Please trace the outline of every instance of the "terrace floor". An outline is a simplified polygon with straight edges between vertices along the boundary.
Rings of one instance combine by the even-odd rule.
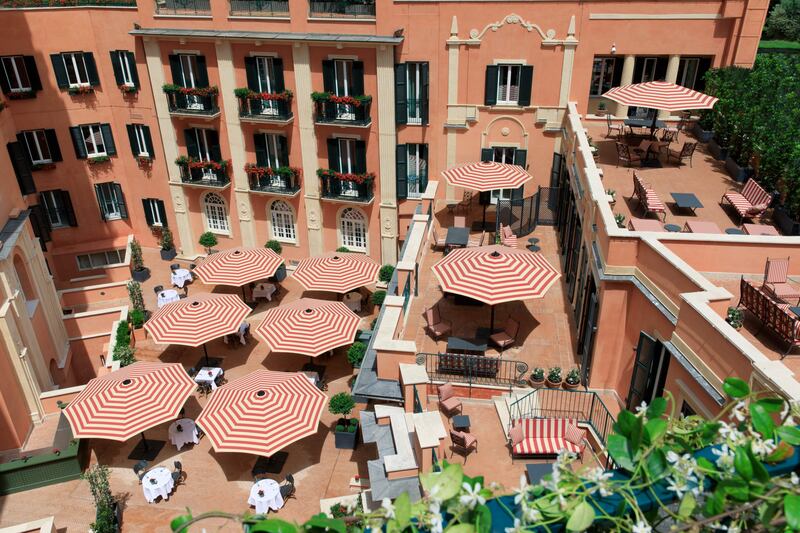
[[[611,210],[625,216],[626,226],[631,217],[645,218],[637,199],[631,197],[633,189],[633,175],[634,169],[647,185],[655,191],[667,208],[666,223],[679,225],[682,229],[687,221],[706,221],[715,223],[723,233],[728,228],[742,228],[738,215],[726,204],[723,208],[719,201],[729,189],[739,190],[742,186],[731,178],[725,170],[724,162],[716,160],[708,151],[707,145],[699,143],[693,156],[692,164],[677,165],[673,158],[668,164],[664,155],[660,155],[661,168],[640,167],[636,162],[631,167],[617,166],[615,137],[606,138],[607,128],[604,122],[587,122],[586,126],[589,134],[598,148],[599,155],[597,163],[604,173],[603,180],[604,188],[616,190],[616,203]],[[693,214],[687,210],[681,210],[676,207],[671,196],[671,192],[694,193],[703,205]],[[681,132],[678,142],[671,145],[673,150],[679,150],[683,143],[697,141],[692,135]],[[639,139],[627,142],[632,148],[639,145]],[[763,223],[771,225],[770,219],[765,219]],[[646,218],[656,219],[654,214]]]

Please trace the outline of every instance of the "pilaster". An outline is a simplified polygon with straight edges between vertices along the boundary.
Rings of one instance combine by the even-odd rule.
[[[451,23],[450,36],[447,43],[448,51],[447,103],[449,106],[458,104],[458,86],[459,78],[458,74],[459,64],[459,47],[457,17],[453,16]],[[446,168],[450,168],[456,164],[456,157],[457,141],[456,132],[451,128],[446,128]],[[449,203],[455,201],[455,188],[447,182],[445,189],[446,201]]]
[[[575,53],[578,43],[575,37],[575,16],[573,15],[570,20],[567,36],[564,43],[564,54],[563,59],[560,91],[559,100],[559,107],[566,108],[568,103],[571,87],[571,83],[574,65],[574,61]]]
[[[680,61],[680,55],[670,55],[668,59],[667,69],[665,76],[665,81],[673,84],[677,82],[677,77]],[[663,119],[670,117],[670,111],[659,111],[659,118]]]
[[[380,182],[380,205],[381,259],[384,264],[394,264],[397,260],[397,232],[396,169],[396,136],[394,94],[394,56],[392,47],[383,45],[376,50],[376,67],[378,107],[379,178]]]
[[[42,391],[29,364],[27,357],[27,349],[22,345],[22,341],[11,312],[11,305],[9,301],[4,305],[0,306],[0,343],[4,344],[7,352],[10,356],[10,361],[23,392],[28,410],[34,423],[40,423],[44,416],[44,409],[39,398]]]
[[[632,84],[636,56],[632,55],[625,55],[623,62],[623,66],[620,83],[621,86]],[[627,117],[628,110],[628,106],[620,104],[617,104],[617,109],[615,115],[618,117]]]

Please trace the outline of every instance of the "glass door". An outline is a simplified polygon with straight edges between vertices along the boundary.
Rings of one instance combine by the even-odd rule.
[[[637,346],[632,376],[626,405],[627,409],[632,411],[643,402],[649,403],[655,398],[662,395],[669,364],[669,355],[662,343],[644,332],[641,332]]]
[[[275,92],[275,76],[273,58],[260,56],[256,58],[256,67],[258,78],[259,92],[266,93],[271,93]],[[261,100],[261,114],[273,116],[278,114],[277,100]]]
[[[198,69],[196,55],[182,54],[179,56],[181,68],[182,86],[188,88],[197,88],[197,77]],[[194,95],[186,95],[187,109],[198,110],[204,109],[201,97]]]

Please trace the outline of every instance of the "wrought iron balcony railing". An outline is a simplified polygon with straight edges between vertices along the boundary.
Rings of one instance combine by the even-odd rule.
[[[156,0],[156,13],[162,15],[211,15],[210,0]]]
[[[165,91],[168,99],[168,104],[169,112],[175,114],[185,114],[205,116],[214,116],[220,113],[218,105],[218,96],[215,92],[210,94],[202,95],[184,94],[180,92],[169,92]]]
[[[321,176],[322,188],[322,197],[328,199],[350,202],[361,203],[367,203],[371,202],[373,198],[374,180],[370,178],[359,181],[346,180],[328,176]]]
[[[293,114],[291,108],[291,99],[284,100],[270,99],[266,99],[254,97],[239,98],[239,114],[242,119],[259,122],[285,122],[293,118]]]
[[[337,103],[331,100],[321,101],[315,101],[315,122],[318,124],[334,124],[354,126],[368,126],[371,122],[370,112],[371,108],[371,99],[358,104],[342,103]]]
[[[337,18],[341,17],[356,18],[375,18],[375,4],[374,0],[337,0],[331,1],[309,0],[310,17],[324,17]]]
[[[192,168],[187,164],[179,164],[182,182],[186,184],[216,188],[223,188],[228,186],[230,182],[226,166],[217,169],[209,168]]]
[[[263,167],[258,167],[254,165],[247,165],[245,169],[248,176],[250,191],[292,196],[298,193],[300,189],[300,173],[298,169],[288,167],[284,167],[277,169],[271,169]]]
[[[258,17],[285,16],[289,16],[289,4],[288,0],[230,0],[230,14],[233,16],[249,16]]]

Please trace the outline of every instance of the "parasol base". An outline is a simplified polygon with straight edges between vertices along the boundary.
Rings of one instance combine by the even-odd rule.
[[[141,439],[133,449],[127,459],[135,461],[144,460],[149,462],[153,462],[164,447],[167,441],[155,440],[147,440],[145,444]]]
[[[253,467],[251,472],[254,478],[255,477],[262,474],[279,474],[283,469],[289,455],[287,452],[280,451],[275,453],[270,457],[260,456]]]

